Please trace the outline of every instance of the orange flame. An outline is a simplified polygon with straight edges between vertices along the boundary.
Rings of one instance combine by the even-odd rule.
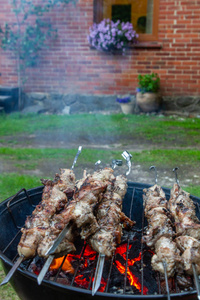
[[[74,269],[71,263],[73,260],[81,258],[80,257],[80,255],[78,255],[68,254],[64,262],[64,264],[63,262],[64,256],[62,257],[57,258],[53,260],[51,266],[50,265],[50,270],[54,270],[58,269],[62,264],[62,268],[62,270],[71,274],[74,274]],[[85,249],[83,257],[84,257],[84,266],[85,268],[88,267],[88,261],[87,259],[91,260],[95,260],[96,254],[96,252],[91,249],[89,245],[87,245]]]
[[[62,265],[61,269],[66,272],[71,273],[69,274],[74,274],[74,269],[70,262],[70,259],[69,261],[67,256],[65,260],[64,259],[64,257],[61,257],[53,260],[51,265],[50,266],[50,270],[55,270],[59,269],[61,265]],[[62,261],[64,260],[64,262]]]

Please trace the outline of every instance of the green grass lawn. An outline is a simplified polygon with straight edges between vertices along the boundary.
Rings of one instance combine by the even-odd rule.
[[[40,132],[45,134],[50,132],[55,133],[59,131],[60,135],[67,136],[69,135],[69,127],[70,129],[70,135],[94,136],[97,138],[105,137],[105,139],[112,136],[113,139],[119,137],[128,136],[132,140],[139,138],[158,142],[166,145],[173,142],[175,146],[178,140],[180,145],[185,146],[185,142],[189,146],[200,144],[199,133],[200,123],[200,119],[190,118],[182,118],[157,116],[135,115],[129,115],[117,114],[113,115],[87,114],[63,116],[51,115],[21,115],[17,113],[15,114],[0,116],[0,138],[2,142],[5,136],[12,136],[13,138],[17,135],[25,134],[32,134]]]

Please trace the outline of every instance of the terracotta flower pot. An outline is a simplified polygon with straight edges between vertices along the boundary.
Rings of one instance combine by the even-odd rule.
[[[122,112],[125,114],[130,114],[134,113],[135,103],[133,102],[129,102],[127,103],[122,103],[120,104]]]
[[[157,93],[144,93],[138,92],[136,95],[136,101],[139,108],[144,112],[155,112],[159,110],[161,105],[161,98],[159,94]]]

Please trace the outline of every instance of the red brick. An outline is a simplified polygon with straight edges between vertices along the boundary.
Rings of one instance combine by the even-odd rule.
[[[93,20],[93,0],[79,0],[75,8],[72,4],[55,8],[49,17],[58,29],[58,38],[53,44],[49,43],[50,47],[47,51],[41,51],[41,61],[39,67],[28,71],[31,76],[26,85],[26,90],[33,91],[62,91],[66,93],[73,93],[75,89],[77,93],[109,94],[122,93],[128,93],[133,91],[137,85],[137,74],[144,74],[156,71],[159,75],[161,79],[161,86],[163,94],[168,95],[185,95],[200,94],[200,78],[199,80],[200,58],[199,50],[200,42],[200,36],[199,32],[200,22],[200,1],[172,1],[160,0],[159,37],[158,42],[163,43],[163,48],[159,49],[132,49],[127,51],[124,57],[119,55],[111,55],[99,52],[90,48],[87,42],[87,35],[92,24]],[[0,51],[1,84],[17,84],[17,76],[15,72],[15,62],[10,54]],[[14,18],[7,0],[1,0],[0,27],[6,21],[10,21]]]

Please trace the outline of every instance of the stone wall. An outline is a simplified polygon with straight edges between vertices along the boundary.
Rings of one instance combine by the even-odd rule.
[[[31,112],[40,113],[57,113],[65,114],[88,113],[93,113],[97,112],[108,113],[113,112],[111,113],[116,113],[121,111],[120,105],[116,101],[117,96],[111,95],[90,95],[68,94],[59,94],[49,93],[51,94],[45,93],[28,93],[24,95],[24,106],[23,113],[33,113]],[[132,97],[135,98],[135,96]]]
[[[188,116],[195,116],[200,115],[200,96],[184,96],[180,97],[163,97],[163,107],[162,107],[164,112],[170,114],[174,113],[177,114]]]
[[[39,113],[66,114],[89,113],[117,113],[121,112],[121,108],[118,102],[116,102],[117,95],[90,95],[68,94],[44,93],[28,93],[24,95],[24,109],[21,111],[24,113]],[[191,115],[195,116],[200,114],[200,97],[195,96],[175,97],[167,97],[163,96],[162,99],[162,104],[160,112],[166,114],[175,114],[188,116]],[[136,101],[136,96],[131,94],[131,101],[134,102]],[[141,113],[136,104],[135,106],[135,113]],[[122,95],[125,97],[126,95]]]

